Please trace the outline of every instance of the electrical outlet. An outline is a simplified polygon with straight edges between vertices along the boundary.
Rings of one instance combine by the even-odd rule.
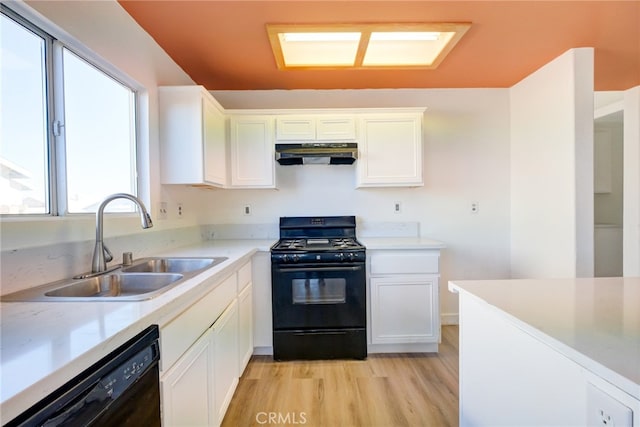
[[[470,205],[470,212],[474,214],[477,214],[479,211],[479,202],[477,201],[472,201]]]
[[[252,214],[252,212],[251,205],[244,205],[243,210],[243,215],[248,216]]]
[[[633,411],[623,403],[591,383],[587,384],[587,425],[592,426],[605,426],[609,427],[618,426],[632,426]]]
[[[177,206],[177,213],[178,219],[182,219],[184,215],[183,203],[178,203]]]
[[[166,220],[168,217],[168,207],[166,202],[160,202],[158,206],[158,212],[157,219],[160,220]]]
[[[401,213],[402,211],[402,203],[398,201],[397,201],[395,202],[394,203],[394,213]]]

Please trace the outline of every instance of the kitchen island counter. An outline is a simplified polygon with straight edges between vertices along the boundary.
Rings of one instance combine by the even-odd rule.
[[[555,365],[551,363],[543,369],[543,362],[526,349],[541,349],[540,355],[549,350],[558,355],[555,361],[576,365],[576,372],[588,372],[577,376],[598,377],[640,402],[640,278],[580,278],[576,279],[541,279],[458,281],[449,282],[449,290],[460,294],[460,310],[461,410],[465,407],[464,396],[482,400],[475,389],[467,393],[466,384],[472,389],[471,378],[464,376],[467,371],[472,378],[481,366],[480,359],[486,364],[486,372],[491,371],[490,364],[500,365],[499,358],[508,365],[511,360],[522,359],[521,363],[514,361],[514,372],[522,372],[523,378],[497,380],[492,386],[499,389],[504,381],[508,389],[516,380],[519,390],[535,389],[524,377],[534,383]],[[564,382],[559,376],[555,380],[552,375],[544,389],[549,389],[548,385],[560,385]],[[506,376],[508,366],[495,367],[495,374]]]
[[[229,258],[225,262],[205,270],[166,292],[150,300],[127,302],[108,301],[102,302],[0,302],[0,326],[1,330],[0,353],[0,415],[2,424],[7,422],[143,330],[151,324],[165,325],[178,314],[213,289],[227,277],[249,260],[257,250],[268,251],[274,240],[210,240],[199,244],[158,253],[152,256],[204,257],[223,256]]]

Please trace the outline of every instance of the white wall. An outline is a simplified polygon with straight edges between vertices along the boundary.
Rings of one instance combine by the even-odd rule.
[[[581,48],[568,51],[511,88],[511,277],[568,277],[593,276],[593,48]]]
[[[623,276],[640,276],[640,86],[624,91],[624,176],[623,248]]]
[[[202,221],[213,220],[223,223],[260,224],[277,224],[280,216],[305,215],[357,215],[360,227],[383,222],[418,222],[420,235],[443,241],[447,246],[442,255],[441,308],[446,321],[457,313],[457,296],[446,291],[447,280],[470,278],[509,278],[509,101],[507,89],[450,89],[444,90],[283,91],[212,92],[225,108],[321,108],[366,107],[427,107],[424,120],[424,187],[412,188],[355,189],[355,166],[306,165],[300,166],[276,166],[277,190],[200,190],[198,198],[203,199]],[[254,210],[251,216],[242,216],[242,206],[249,203]],[[480,202],[480,213],[470,214],[471,201]],[[393,213],[393,203],[402,202],[402,214]]]

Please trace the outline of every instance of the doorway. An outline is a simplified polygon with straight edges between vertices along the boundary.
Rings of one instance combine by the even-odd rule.
[[[596,92],[595,100],[594,139],[594,276],[599,277],[619,277],[623,275],[623,220],[624,194],[623,189],[624,171],[623,92]]]

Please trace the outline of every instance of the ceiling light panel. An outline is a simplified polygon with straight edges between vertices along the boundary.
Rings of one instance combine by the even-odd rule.
[[[440,32],[394,32],[388,31],[390,32],[375,32],[371,33],[370,40],[375,41],[436,41],[440,38],[441,34]]]
[[[349,24],[305,25],[267,24],[267,30],[277,64],[279,69],[375,68],[418,68],[433,69],[437,67],[469,28],[471,23],[423,23],[415,24],[389,23],[387,24]]]
[[[281,41],[286,43],[291,42],[348,42],[359,41],[361,36],[361,32],[295,32],[291,33],[281,33]]]
[[[379,33],[372,33],[362,64],[364,66],[417,66],[428,67],[432,66],[444,48],[451,40],[454,34],[449,32],[445,33]]]
[[[360,39],[360,33],[339,33],[335,32],[325,33],[301,33],[282,33],[278,35],[282,52],[284,64],[288,67],[317,67],[350,66],[354,65]]]

